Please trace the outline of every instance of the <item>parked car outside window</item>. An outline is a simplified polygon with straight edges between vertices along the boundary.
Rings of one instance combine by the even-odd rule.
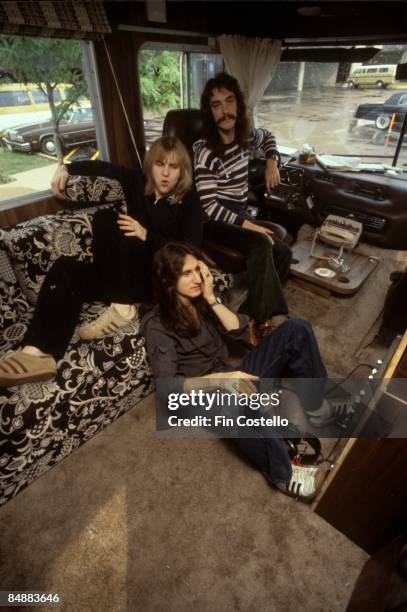
[[[357,124],[357,120],[361,119],[373,121],[378,129],[383,130],[388,130],[393,114],[395,114],[394,127],[396,127],[402,122],[407,111],[407,91],[399,91],[391,96],[383,103],[364,103],[357,106],[354,117]]]
[[[3,135],[2,144],[10,150],[21,151],[30,153],[34,153],[40,151],[47,154],[54,155],[56,151],[55,142],[53,131],[53,125],[51,121],[45,121],[45,122],[20,125],[6,129]],[[87,145],[96,143],[96,136],[91,107],[78,107],[69,113],[66,119],[61,120],[59,127],[59,136],[63,150],[69,149],[81,145]]]

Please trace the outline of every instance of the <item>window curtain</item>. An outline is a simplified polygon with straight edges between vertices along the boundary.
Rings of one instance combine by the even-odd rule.
[[[102,1],[79,1],[57,0],[55,1],[1,1],[0,6],[0,34],[82,39],[100,39],[102,35],[111,31]]]
[[[281,51],[281,40],[251,38],[235,35],[221,35],[218,39],[219,46],[224,59],[227,72],[238,80],[244,94],[248,110],[248,115],[254,128],[255,124],[255,107],[261,99],[272,77],[280,59]]]

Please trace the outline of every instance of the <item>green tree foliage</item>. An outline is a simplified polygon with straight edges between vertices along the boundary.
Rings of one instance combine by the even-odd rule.
[[[66,115],[69,109],[77,103],[80,97],[87,94],[87,89],[81,69],[81,50],[79,41],[45,38],[0,36],[0,65],[5,67],[20,81],[24,83],[35,83],[47,97],[50,108],[54,131],[54,137],[58,159],[62,161],[62,152],[58,135],[59,123]],[[54,91],[60,84],[68,84],[72,86],[66,88],[66,99],[59,102],[54,102]]]
[[[142,99],[145,108],[149,110],[157,110],[163,107],[175,108],[180,106],[180,61],[181,53],[175,52],[148,50],[142,50],[140,54],[139,69]]]

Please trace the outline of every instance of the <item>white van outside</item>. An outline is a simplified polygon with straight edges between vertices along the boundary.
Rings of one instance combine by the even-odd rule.
[[[381,89],[394,82],[397,65],[372,65],[368,66],[362,66],[355,69],[350,75],[347,82],[349,88],[364,87],[374,87],[378,89]]]

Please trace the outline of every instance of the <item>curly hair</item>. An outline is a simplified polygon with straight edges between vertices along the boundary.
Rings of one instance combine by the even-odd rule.
[[[197,259],[204,261],[207,265],[214,266],[213,262],[201,251],[193,245],[181,242],[168,242],[155,253],[153,261],[153,282],[154,296],[160,308],[160,317],[164,327],[182,337],[194,337],[200,332],[200,322],[191,315],[191,310],[184,306],[177,293],[177,282],[181,275],[187,255],[191,255]],[[202,296],[194,298],[194,305],[199,313],[203,316],[213,318],[212,310]]]
[[[201,95],[201,109],[203,125],[202,133],[208,144],[210,149],[220,156],[223,152],[226,146],[223,142],[216,124],[214,120],[210,104],[212,91],[215,89],[225,89],[235,94],[237,105],[237,114],[235,130],[235,134],[236,140],[240,146],[245,146],[250,132],[250,125],[247,113],[245,100],[237,79],[226,73],[219,73],[215,77],[208,80]]]

